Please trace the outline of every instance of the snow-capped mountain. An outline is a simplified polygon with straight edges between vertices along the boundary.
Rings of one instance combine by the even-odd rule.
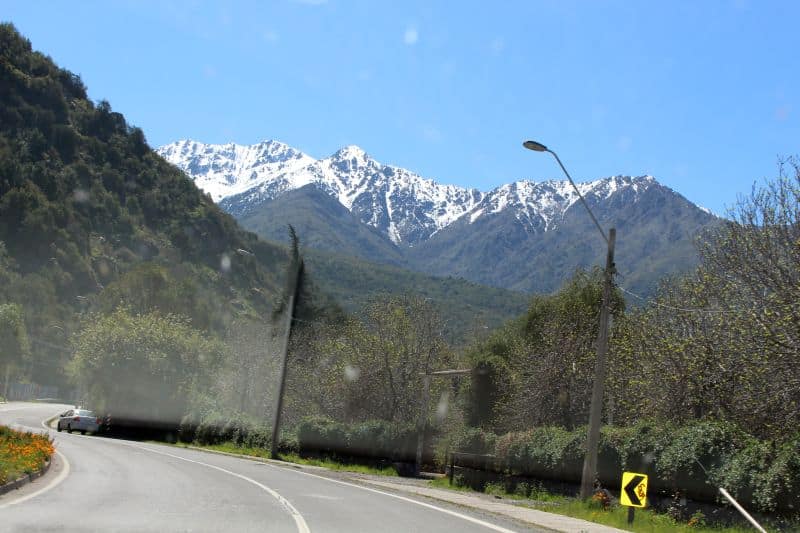
[[[530,230],[546,231],[556,228],[567,210],[580,199],[570,182],[553,180],[538,183],[526,180],[522,180],[501,186],[485,194],[481,201],[471,209],[467,215],[469,223],[473,223],[482,216],[496,214],[508,210],[513,210],[516,219]],[[628,190],[636,194],[656,182],[652,176],[631,177],[627,176],[613,176],[613,177],[577,184],[578,189],[586,201],[598,202],[606,200],[619,191]]]
[[[511,209],[517,219],[532,231],[547,231],[556,227],[566,212],[579,198],[568,181],[519,181],[502,186],[485,193],[452,185],[443,185],[402,168],[383,164],[373,159],[357,146],[346,146],[327,158],[316,160],[282,143],[269,141],[249,146],[232,144],[208,145],[192,141],[179,141],[158,149],[158,153],[182,169],[229,212],[240,219],[254,212],[265,202],[277,198],[288,191],[312,184],[336,199],[363,222],[377,229],[397,245],[413,246],[424,241],[465,215],[471,224],[482,217]],[[617,176],[577,185],[583,195],[601,200],[625,188],[638,191],[656,182],[651,176],[635,178]]]
[[[441,185],[405,169],[380,163],[370,157],[358,146],[346,146],[331,156],[293,171],[277,173],[269,180],[240,194],[225,199],[221,204],[224,209],[239,217],[254,211],[264,202],[275,198],[286,191],[313,184],[336,199],[363,222],[379,230],[396,244],[414,245],[456,220],[475,205],[482,197],[481,192],[448,185]]]
[[[200,188],[209,193],[246,228],[270,239],[284,239],[288,222],[302,229],[304,242],[319,250],[400,266],[439,276],[458,276],[479,283],[524,291],[553,291],[578,267],[589,268],[604,257],[603,245],[569,181],[517,181],[486,192],[438,183],[408,170],[378,162],[356,146],[346,146],[329,157],[316,160],[284,144],[269,140],[252,146],[204,144],[192,141],[182,141],[157,149],[160,154],[186,172]],[[618,228],[617,266],[631,288],[650,292],[662,276],[683,272],[697,263],[694,235],[719,220],[650,176],[614,176],[576,185],[603,227]]]
[[[222,145],[206,144],[188,140],[182,140],[157,148],[157,153],[186,172],[204,192],[209,193],[215,202],[232,195],[243,192],[270,180],[277,174],[298,169],[314,162],[313,158],[283,143],[268,140],[257,144],[247,146],[230,143]]]

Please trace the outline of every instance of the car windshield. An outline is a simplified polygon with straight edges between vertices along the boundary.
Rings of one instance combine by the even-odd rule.
[[[343,0],[56,2],[4,0],[0,16],[0,492],[26,478],[34,486],[0,494],[0,529],[27,531],[71,529],[140,531],[285,529],[301,531],[589,529],[599,527],[733,533],[756,524],[768,531],[800,530],[800,0],[624,1]],[[38,492],[39,474],[64,486]],[[77,501],[91,513],[71,513]]]

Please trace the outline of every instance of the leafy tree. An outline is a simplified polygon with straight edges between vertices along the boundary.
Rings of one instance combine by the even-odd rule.
[[[794,158],[780,164],[778,176],[739,201],[729,212],[729,220],[700,241],[702,263],[696,272],[679,279],[665,281],[653,302],[625,318],[618,329],[612,352],[611,388],[626,422],[634,422],[638,412],[680,422],[711,417],[732,421],[762,437],[783,439],[787,428],[800,424],[800,287],[800,169]]]
[[[306,328],[298,337],[292,349],[293,357],[290,363],[288,408],[301,416],[316,411],[341,421],[361,421],[375,419],[408,423],[415,422],[419,415],[424,373],[447,368],[454,364],[455,357],[443,338],[444,323],[428,302],[421,298],[408,296],[376,300],[366,309],[362,320],[352,319],[344,323]],[[437,381],[432,386],[430,397],[437,400],[444,391],[444,384]]]
[[[13,303],[0,304],[0,369],[3,373],[3,397],[7,396],[8,387],[12,372],[22,364],[30,355],[30,347],[21,306]]]
[[[92,405],[100,411],[111,412],[115,417],[139,421],[177,424],[186,412],[194,396],[209,388],[223,356],[223,347],[219,342],[207,338],[189,326],[186,319],[175,315],[145,314],[133,314],[125,309],[119,309],[109,315],[91,316],[73,340],[75,354],[70,366],[71,375],[86,392]]]
[[[596,269],[590,272],[579,271],[554,295],[537,295],[532,298],[527,314],[496,332],[473,350],[470,357],[475,368],[483,370],[473,380],[466,410],[473,422],[487,429],[500,432],[546,424],[570,428],[585,421],[588,415],[595,356],[595,344],[599,323],[598,319],[602,293],[602,271]],[[620,294],[615,292],[612,299],[613,317],[622,316],[624,304]]]

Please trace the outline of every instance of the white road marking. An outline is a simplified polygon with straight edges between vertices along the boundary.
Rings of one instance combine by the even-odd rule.
[[[310,533],[310,529],[302,516],[299,512],[289,501],[274,490],[267,486],[251,478],[214,465],[190,459],[176,455],[151,449],[147,447],[125,442],[115,441],[118,444],[128,446],[146,451],[152,453],[162,455],[214,469],[246,481],[257,486],[271,495],[287,510],[294,520],[299,533]]]
[[[360,485],[305,472],[295,469],[287,468],[266,463],[263,463],[267,466],[308,476],[343,485],[375,493],[394,498],[410,503],[451,515],[502,533],[515,533],[514,531],[461,513],[409,498],[395,494],[367,487]]]
[[[36,491],[19,498],[3,504],[0,504],[0,509],[15,505],[38,496],[54,488],[66,479],[70,471],[70,464],[64,455],[60,451],[56,450],[55,452],[63,462],[63,468],[56,478],[49,484]]]
[[[399,495],[360,485],[313,474],[295,469],[291,469],[266,463],[261,463],[267,466],[280,469],[342,485],[390,497],[456,517],[501,533],[515,533],[514,531],[461,513]],[[292,515],[299,533],[310,533],[310,529],[301,514],[288,500],[272,489],[249,477],[210,464],[155,450],[131,443],[114,440],[115,443],[140,449],[146,451],[205,466],[244,480],[257,486],[271,495]],[[65,462],[65,469],[60,473],[57,482],[19,500],[4,505],[0,507],[12,505],[33,497],[52,488],[63,480],[69,472],[69,465],[64,456],[60,452],[56,451]],[[48,419],[41,422],[45,428],[50,429],[45,423]]]
[[[310,529],[302,516],[296,508],[285,498],[269,487],[251,478],[225,469],[217,466],[168,453],[155,450],[142,446],[117,440],[108,440],[107,442],[131,447],[143,450],[148,452],[166,456],[214,469],[235,477],[242,479],[261,488],[277,500],[289,513],[292,517],[296,525],[298,533],[310,533]],[[63,461],[65,468],[51,484],[31,494],[17,500],[1,505],[0,509],[12,505],[19,503],[39,495],[51,489],[63,481],[69,473],[69,463],[64,455],[57,450],[55,451]],[[51,417],[40,422],[46,430],[52,431],[52,428],[47,425],[47,421],[52,421],[55,417]]]

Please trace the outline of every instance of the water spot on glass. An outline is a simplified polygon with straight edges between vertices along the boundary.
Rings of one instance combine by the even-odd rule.
[[[226,273],[230,271],[231,265],[231,261],[230,257],[226,254],[223,254],[221,258],[220,265],[221,270]]]
[[[75,202],[83,203],[88,201],[90,196],[88,192],[82,189],[75,189],[73,196]]]
[[[444,392],[441,396],[436,409],[436,416],[437,420],[441,422],[446,416],[449,409],[449,400],[447,392]]]
[[[344,371],[345,377],[348,382],[352,382],[356,381],[359,377],[361,372],[359,368],[350,365],[346,365]]]

